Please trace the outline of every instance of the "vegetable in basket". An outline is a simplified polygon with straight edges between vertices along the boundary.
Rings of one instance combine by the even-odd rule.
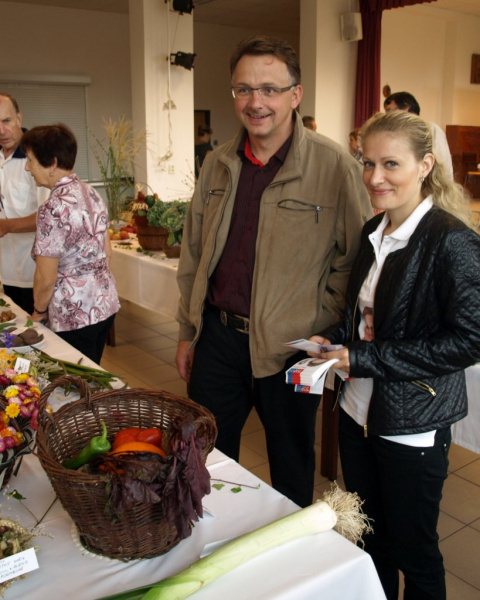
[[[161,457],[166,457],[166,454],[163,449],[153,444],[139,441],[131,441],[129,442],[125,442],[119,445],[110,452],[108,454],[114,455],[118,455],[126,453],[144,452],[157,454],[163,456]]]
[[[102,435],[93,437],[87,445],[75,456],[63,462],[63,467],[69,469],[77,469],[84,465],[89,463],[96,457],[107,453],[111,449],[111,445],[107,438],[107,428],[104,421],[101,422],[102,428]]]
[[[155,584],[105,597],[99,600],[183,600],[214,580],[261,554],[282,544],[303,536],[327,531],[333,528],[353,542],[360,542],[363,534],[371,531],[368,518],[361,510],[362,503],[357,494],[352,494],[335,487],[332,491],[324,494],[324,498],[309,506],[231,541],[209,555],[197,561],[182,571]]]
[[[152,444],[162,449],[162,430],[156,427],[147,428],[133,427],[119,430],[115,436],[112,446],[113,451],[114,450],[121,445],[128,442],[142,442]]]

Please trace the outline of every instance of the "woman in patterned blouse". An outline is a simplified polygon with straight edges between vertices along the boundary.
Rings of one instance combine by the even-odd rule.
[[[37,230],[32,252],[36,265],[34,280],[34,310],[31,320],[43,322],[62,338],[99,365],[108,333],[120,306],[114,278],[108,267],[107,254],[110,249],[108,235],[108,216],[104,200],[91,186],[80,180],[73,171],[77,150],[77,142],[71,130],[63,124],[33,127],[23,135],[21,146],[27,157],[26,170],[30,172],[38,187],[45,187],[51,190],[48,200],[39,208],[37,216]]]

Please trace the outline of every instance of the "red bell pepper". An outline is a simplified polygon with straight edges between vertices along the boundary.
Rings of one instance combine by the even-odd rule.
[[[128,428],[118,431],[113,442],[112,449],[114,450],[119,446],[125,443],[138,442],[150,443],[162,449],[162,431],[158,428],[140,428],[134,427],[132,428]]]

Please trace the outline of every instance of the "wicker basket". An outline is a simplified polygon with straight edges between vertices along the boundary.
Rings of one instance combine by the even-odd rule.
[[[147,225],[145,226],[137,226],[137,235],[140,246],[145,250],[162,250],[165,242],[168,236],[168,231],[164,228]]]
[[[168,243],[168,238],[164,241],[163,250],[168,258],[179,258],[181,253],[181,245],[179,244],[171,246]]]
[[[165,392],[141,389],[127,389],[100,392],[92,395],[84,379],[71,376],[65,376],[57,379],[42,392],[40,402],[36,452],[63,506],[76,525],[83,545],[92,552],[113,558],[127,560],[157,556],[169,551],[180,541],[175,526],[166,521],[162,503],[151,505],[137,504],[131,509],[126,510],[119,521],[113,522],[105,510],[107,502],[106,482],[99,476],[62,468],[63,461],[79,452],[93,437],[101,433],[101,420],[106,423],[110,441],[119,430],[128,427],[159,427],[164,431],[172,420],[189,412],[207,426],[207,444],[202,454],[204,464],[208,454],[213,449],[217,431],[214,419],[210,412],[194,402]],[[50,415],[44,410],[49,396],[57,386],[73,384],[80,388],[80,399],[67,404]]]

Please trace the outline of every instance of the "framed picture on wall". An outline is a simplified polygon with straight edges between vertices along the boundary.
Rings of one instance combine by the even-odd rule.
[[[471,83],[474,84],[480,84],[480,54],[472,54],[471,73]]]

